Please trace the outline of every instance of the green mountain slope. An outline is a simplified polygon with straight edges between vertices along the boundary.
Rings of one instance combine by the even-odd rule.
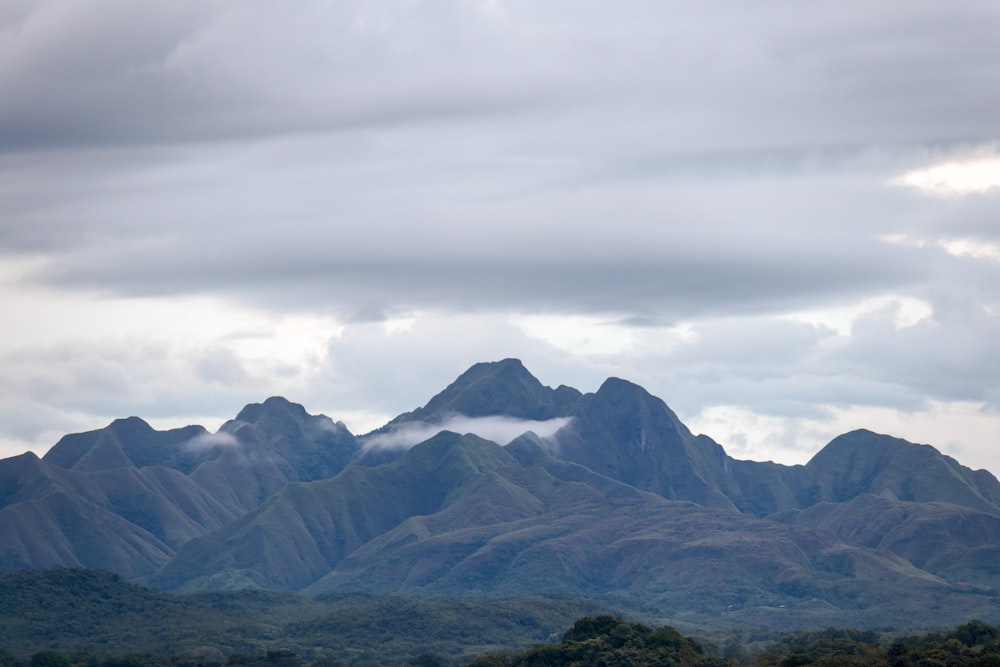
[[[829,530],[847,543],[896,554],[915,566],[951,581],[995,587],[1000,571],[1000,517],[957,505],[935,502],[903,502],[879,496],[861,495],[846,503],[820,503],[801,511],[792,511],[772,518],[779,521]]]
[[[303,408],[278,397],[248,406],[214,436],[198,426],[159,432],[139,418],[118,419],[104,429],[64,437],[40,460],[31,453],[0,461],[0,571],[53,566],[85,566],[111,570],[134,579],[148,577],[165,565],[182,545],[238,518],[293,480],[323,478],[341,471],[358,452],[358,444],[346,428],[321,415],[309,415]]]
[[[726,452],[709,438],[696,438],[666,405],[637,385],[615,378],[606,380],[597,393],[584,397],[575,408],[572,421],[556,434],[554,450],[559,457],[585,466],[599,473],[641,489],[651,491],[671,500],[689,500],[704,506],[736,509],[723,490],[729,486],[724,466]]]
[[[500,446],[477,438],[444,432],[410,451],[395,463],[375,468],[352,466],[333,479],[287,485],[261,506],[220,530],[188,543],[153,582],[160,586],[190,590],[254,586],[296,589],[308,585],[351,552],[411,516],[432,513],[448,503],[475,475],[513,461]]]
[[[820,500],[844,502],[862,494],[882,495],[904,501],[927,502],[946,502],[1000,515],[1000,482],[986,471],[973,472],[928,445],[916,445],[903,440],[862,430],[858,430],[838,437],[816,454],[804,468],[811,473]]]
[[[167,562],[172,554],[171,549],[151,534],[108,511],[59,491],[35,500],[0,508],[0,525],[3,531],[0,541],[0,566],[4,571],[69,565],[93,568],[111,568],[127,577],[138,577],[151,573]]]
[[[0,463],[0,570],[67,565],[106,568],[130,577],[148,575],[163,565],[173,554],[176,547],[194,537],[221,526],[236,517],[236,513],[221,505],[210,495],[178,471],[162,468],[118,468],[90,472],[65,469],[51,465],[29,453]]]

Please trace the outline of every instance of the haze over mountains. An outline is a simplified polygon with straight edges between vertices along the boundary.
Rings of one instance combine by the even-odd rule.
[[[606,597],[664,616],[717,625],[763,622],[799,627],[839,624],[909,627],[921,623],[955,624],[974,616],[996,620],[1000,583],[1000,484],[990,472],[970,470],[932,448],[861,430],[838,436],[803,467],[735,460],[708,436],[693,434],[662,401],[626,380],[610,378],[594,393],[542,386],[516,359],[474,365],[424,406],[399,416],[374,433],[356,437],[342,424],[277,396],[247,407],[213,434],[197,426],[158,432],[136,417],[117,420],[102,430],[65,436],[41,459],[30,453],[0,461],[0,570],[76,566],[111,570],[131,580],[175,592],[256,587],[307,592],[400,591],[452,596],[537,594]]]

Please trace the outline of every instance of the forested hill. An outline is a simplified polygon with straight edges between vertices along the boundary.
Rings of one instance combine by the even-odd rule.
[[[984,666],[1000,664],[1000,628],[974,620],[945,631],[914,633],[881,633],[868,629],[840,628],[785,634],[759,626],[696,639],[669,626],[631,621],[604,613],[591,603],[528,597],[517,600],[464,600],[398,596],[337,596],[312,599],[290,594],[250,591],[179,596],[155,592],[130,584],[111,574],[82,570],[56,570],[41,572],[22,572],[0,578],[0,664],[4,667],[189,667],[227,664],[234,667],[336,667],[349,664],[448,667],[471,664],[481,667],[612,665],[682,665],[706,667],[829,665],[969,665]]]
[[[517,653],[486,654],[473,663],[474,667],[570,667],[588,665],[627,665],[631,667],[657,667],[665,665],[700,667],[751,665],[758,667],[784,667],[814,665],[826,667],[866,666],[903,667],[912,665],[961,667],[966,665],[980,667],[1000,665],[1000,629],[975,620],[948,631],[898,637],[882,637],[870,630],[828,628],[822,631],[790,634],[762,648],[749,648],[732,641],[722,648],[697,642],[668,627],[654,628],[608,616],[579,619],[558,644],[539,645]]]
[[[325,657],[346,662],[399,663],[428,652],[448,655],[452,660],[471,659],[482,652],[517,649],[556,639],[579,617],[622,608],[612,600],[550,599],[530,595],[515,599],[454,599],[407,595],[331,595],[314,598],[296,594],[256,590],[173,595],[134,585],[111,573],[75,568],[16,572],[0,576],[0,667],[16,658],[23,660],[40,650],[54,650],[85,667],[98,667],[91,659],[152,654],[158,657],[129,663],[129,667],[163,667],[167,657],[182,665],[231,661],[233,656],[260,656],[291,651],[299,663],[318,661]]]

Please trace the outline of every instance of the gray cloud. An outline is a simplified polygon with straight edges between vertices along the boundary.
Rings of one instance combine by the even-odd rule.
[[[944,47],[988,42],[989,5],[967,4],[962,12],[914,4],[901,19],[897,8],[805,12],[778,1],[747,11],[741,6],[614,9],[596,4],[558,10],[511,2],[492,11],[472,3],[442,8],[419,2],[397,12],[352,3],[276,9],[265,3],[180,3],[139,11],[126,3],[94,1],[107,20],[88,21],[82,5],[43,3],[15,18],[4,48],[20,54],[18,65],[0,73],[19,94],[0,113],[20,151],[32,150],[33,137],[93,149],[49,151],[42,162],[10,158],[6,191],[36,193],[9,204],[0,227],[0,245],[8,251],[59,249],[31,278],[54,286],[130,296],[218,293],[265,306],[309,310],[326,303],[347,318],[372,319],[407,310],[433,307],[563,309],[674,319],[714,312],[775,311],[914,282],[923,276],[911,250],[880,245],[877,235],[897,232],[926,202],[882,187],[882,182],[937,146],[994,138],[984,69],[969,51]],[[985,222],[988,205],[952,223],[955,230]],[[184,141],[171,151],[149,145]]]
[[[855,375],[883,382],[891,382],[911,388],[921,395],[945,400],[986,401],[994,411],[1000,407],[996,400],[1000,382],[1000,318],[960,295],[948,295],[935,301],[935,318],[901,330],[895,330],[887,319],[868,318],[859,322],[850,344],[837,358]]]
[[[772,310],[914,282],[924,271],[913,262],[917,250],[881,243],[871,229],[856,224],[851,211],[833,201],[824,212],[805,205],[810,197],[855,197],[858,188],[803,185],[792,179],[765,184],[742,182],[724,184],[728,198],[718,201],[703,185],[681,186],[669,182],[582,192],[572,188],[540,197],[515,194],[502,199],[421,203],[417,194],[404,194],[393,201],[407,216],[392,216],[368,203],[380,197],[381,181],[329,199],[329,215],[302,219],[285,209],[298,192],[272,194],[248,183],[249,200],[223,187],[200,206],[194,199],[157,208],[145,196],[110,209],[106,199],[92,217],[128,221],[148,209],[153,222],[128,229],[92,227],[88,241],[53,257],[32,278],[66,289],[96,289],[125,296],[219,293],[272,307],[311,310],[321,304],[348,314],[363,312],[388,313],[439,306],[586,310],[644,317],[660,314],[674,319],[707,311]],[[221,224],[216,216],[233,217],[239,223]],[[426,184],[418,190],[430,197],[435,185]],[[308,204],[319,208],[328,202],[322,199]],[[85,205],[75,215],[88,216]]]
[[[118,0],[92,0],[84,3],[39,2],[9,12],[2,49],[19,57],[0,71],[0,81],[11,94],[2,111],[3,144],[20,147],[120,141],[197,140],[321,130],[489,112],[522,107],[608,110],[626,126],[637,115],[648,129],[647,109],[657,108],[656,123],[670,143],[742,144],[947,139],[991,133],[989,81],[998,72],[976,47],[991,45],[996,9],[986,2],[965,2],[958,8],[911,2],[904,12],[892,4],[828,10],[796,7],[787,2],[758,3],[751,9],[734,2],[621,8],[601,3],[501,3],[497,12],[477,3],[440,4],[423,2],[392,8],[354,2],[276,7],[268,3],[178,2],[142,9]]]
[[[1000,11],[992,1],[814,6],[784,1],[741,3],[416,2],[398,8],[369,3],[174,2],[140,6],[123,0],[9,0],[0,9],[0,295],[27,331],[0,351],[5,401],[37,416],[12,419],[3,432],[22,441],[45,437],[45,423],[71,428],[114,416],[231,415],[243,404],[280,391],[311,406],[393,415],[416,406],[473,362],[518,355],[545,382],[593,390],[609,374],[636,380],[689,416],[711,405],[739,405],[766,416],[819,419],[851,404],[917,411],[934,401],[970,401],[996,410],[1000,261],[948,254],[943,241],[1000,242],[996,191],[959,198],[935,197],[889,183],[906,171],[998,148],[995,37]],[[182,300],[212,300],[270,321],[302,314],[334,316],[346,327],[311,341],[315,355],[272,360],[228,338],[192,342],[170,330],[139,340],[128,334],[137,304],[162,303],[166,314]],[[634,337],[615,354],[584,354],[525,334],[509,319],[516,314],[587,316]],[[890,312],[868,313],[846,334],[778,315],[852,305],[885,294],[919,300],[933,308],[932,318],[901,329]],[[32,322],[22,294],[76,305],[65,318]],[[104,331],[85,339],[68,333],[72,323],[108,317]],[[380,322],[415,314],[413,328],[388,335]],[[688,326],[693,336],[678,343],[670,326]]]

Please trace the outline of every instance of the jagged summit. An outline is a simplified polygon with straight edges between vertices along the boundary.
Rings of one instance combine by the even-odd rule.
[[[335,422],[324,414],[312,415],[301,405],[279,396],[273,396],[260,403],[247,404],[239,413],[236,418],[222,425],[220,434],[231,435],[237,447],[224,448],[219,452],[228,463],[252,464],[256,469],[273,467],[270,475],[281,484],[288,481],[307,481],[333,476],[350,464],[359,451],[359,443],[342,422]],[[266,483],[261,501],[275,488],[272,483]]]

